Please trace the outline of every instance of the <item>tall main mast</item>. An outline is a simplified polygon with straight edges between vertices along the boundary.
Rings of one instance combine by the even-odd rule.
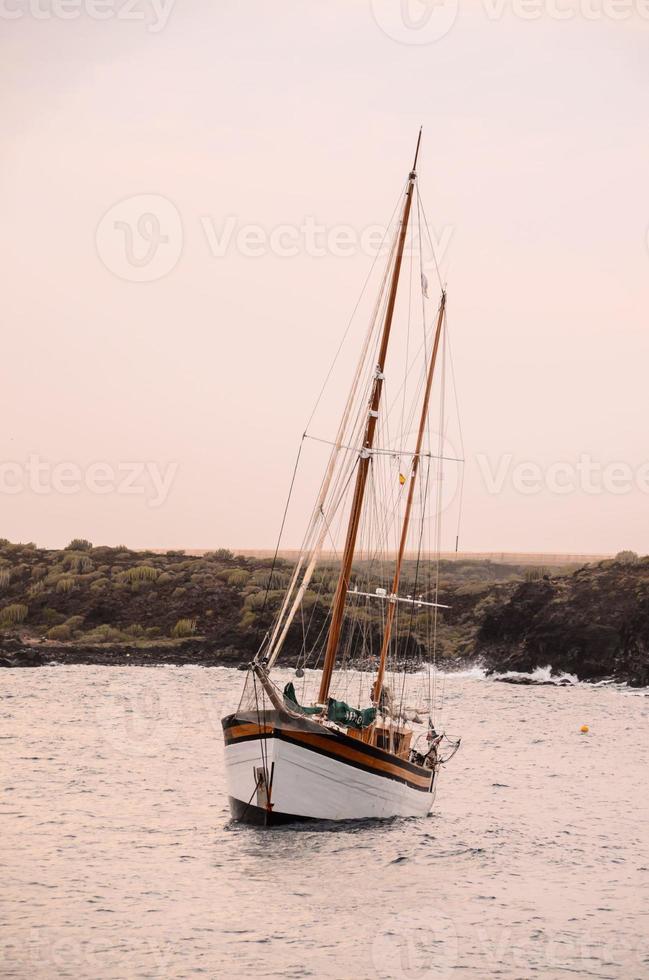
[[[326,703],[328,695],[339,642],[356,543],[377,423],[384,378],[384,369],[392,324],[406,236],[416,178],[416,168],[421,138],[420,128],[413,166],[408,179],[384,323],[362,449],[358,463],[358,469],[340,572],[333,604],[331,625],[329,632],[318,699],[320,703]]]

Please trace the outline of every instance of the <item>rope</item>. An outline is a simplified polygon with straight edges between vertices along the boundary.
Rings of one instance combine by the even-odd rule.
[[[261,629],[261,620],[266,609],[270,587],[275,569],[279,550],[294,486],[300,459],[305,437],[303,434],[299,447],[294,466],[288,494],[284,510],[270,572],[267,582],[263,605],[260,614],[260,624],[258,628]]]
[[[346,327],[339,345],[321,388],[310,416],[305,427],[305,432],[309,428],[337,362],[357,311],[379,257],[393,221],[396,212],[402,199],[406,185],[404,184],[399,194],[388,223],[379,248],[377,251]]]

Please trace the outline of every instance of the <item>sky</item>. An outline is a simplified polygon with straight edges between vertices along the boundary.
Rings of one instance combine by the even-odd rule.
[[[371,265],[369,235],[388,221],[409,170],[418,127],[424,126],[418,180],[448,292],[448,315],[466,458],[460,550],[589,553],[649,552],[647,406],[649,243],[649,4],[641,0],[412,0],[248,0],[1,0],[0,5],[0,259],[3,267],[0,462],[0,536],[59,548],[75,537],[142,548],[273,548],[297,450],[305,424]],[[282,544],[296,547],[312,499],[299,495]],[[313,452],[305,462],[304,489],[314,485],[325,459]],[[330,391],[332,406],[344,403],[343,379]],[[318,432],[333,435],[334,406]]]

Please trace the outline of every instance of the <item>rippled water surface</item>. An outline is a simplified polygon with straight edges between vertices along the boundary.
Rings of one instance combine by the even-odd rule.
[[[0,944],[2,977],[147,977],[392,977],[419,980],[429,977],[649,977],[648,698],[609,688],[513,687],[470,675],[446,680],[445,727],[464,738],[461,751],[442,774],[433,815],[427,820],[262,830],[232,826],[228,820],[219,718],[236,705],[243,674],[225,669],[53,667],[3,671],[0,698]]]

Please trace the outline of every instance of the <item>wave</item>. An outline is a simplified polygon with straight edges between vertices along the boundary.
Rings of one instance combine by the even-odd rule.
[[[495,672],[489,675],[488,679],[497,681],[510,680],[515,682],[545,685],[566,686],[572,686],[582,683],[575,674],[564,672],[553,674],[551,665],[543,667],[538,667],[530,672],[506,671],[497,673]]]

